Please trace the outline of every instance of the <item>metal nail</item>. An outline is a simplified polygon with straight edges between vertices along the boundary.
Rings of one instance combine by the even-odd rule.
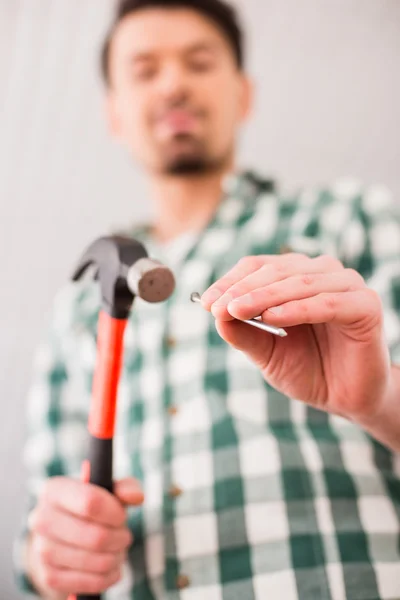
[[[285,329],[266,324],[262,321],[252,318],[254,319],[243,320],[242,322],[246,323],[252,326],[265,331],[274,335],[281,337],[285,337],[288,335]],[[191,301],[195,303],[201,303],[201,295],[197,292],[193,292],[190,297]]]

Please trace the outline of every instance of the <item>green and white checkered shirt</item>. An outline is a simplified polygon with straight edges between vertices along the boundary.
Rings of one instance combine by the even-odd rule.
[[[240,352],[231,348],[217,334],[212,316],[190,301],[192,291],[202,292],[243,256],[294,251],[314,256],[329,253],[360,272],[383,299],[386,334],[393,361],[400,363],[400,222],[388,191],[383,187],[367,189],[347,181],[323,190],[306,190],[290,197],[281,197],[258,175],[244,173],[231,177],[217,213],[207,228],[192,240],[184,255],[172,262],[178,287],[168,302],[152,306],[137,299],[126,331],[124,365],[119,393],[115,456],[115,479],[134,475],[142,483],[146,499],[143,508],[129,510],[129,525],[135,537],[122,582],[107,592],[106,599],[159,600],[400,600],[400,459],[351,422],[319,411],[281,394],[265,383],[256,367]],[[97,283],[72,283],[58,295],[49,336],[37,353],[28,412],[29,433],[25,455],[29,474],[28,485],[32,506],[45,479],[57,475],[79,476],[81,463],[86,455],[86,429],[96,351],[96,330],[100,301]],[[152,255],[168,264],[168,255],[138,232]],[[20,583],[30,587],[15,551]]]

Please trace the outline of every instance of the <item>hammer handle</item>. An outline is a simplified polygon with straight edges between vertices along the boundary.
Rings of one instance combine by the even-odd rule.
[[[101,311],[99,317],[96,367],[93,380],[92,399],[88,427],[90,436],[88,458],[82,466],[82,480],[101,487],[113,493],[112,461],[113,457],[113,441],[115,422],[118,385],[122,366],[123,338],[127,320],[114,318],[104,311]],[[101,595],[72,595],[67,600],[101,600]]]

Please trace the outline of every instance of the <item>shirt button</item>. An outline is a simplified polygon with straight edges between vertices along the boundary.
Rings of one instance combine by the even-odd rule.
[[[173,336],[168,336],[166,339],[166,343],[167,347],[172,349],[173,348],[176,346],[177,342],[176,338],[172,337]]]
[[[190,585],[190,581],[188,577],[185,575],[182,574],[177,577],[177,579],[176,584],[178,589],[183,589],[189,586]]]
[[[293,253],[293,249],[289,246],[290,245],[284,244],[280,247],[279,252],[281,254]]]
[[[172,498],[177,498],[182,495],[183,491],[181,488],[175,485],[172,485],[169,490],[169,496]]]

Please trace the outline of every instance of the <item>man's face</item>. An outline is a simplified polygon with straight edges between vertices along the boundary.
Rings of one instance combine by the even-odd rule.
[[[127,145],[139,162],[152,171],[179,174],[202,172],[228,165],[232,159],[235,139],[238,128],[248,112],[250,100],[250,86],[243,74],[238,70],[233,52],[226,38],[213,23],[196,12],[188,9],[161,9],[142,10],[126,17],[117,28],[112,43],[110,58],[110,88],[108,94],[108,113],[113,133]]]

